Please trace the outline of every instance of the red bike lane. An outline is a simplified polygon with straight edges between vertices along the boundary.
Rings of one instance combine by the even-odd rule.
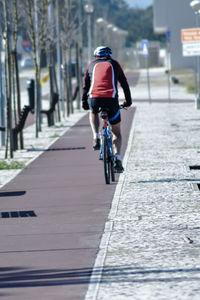
[[[0,247],[0,286],[1,290],[0,295],[6,299],[34,299],[38,297],[42,299],[84,299],[97,253],[100,241],[111,205],[117,182],[106,185],[104,179],[103,162],[98,160],[99,152],[92,149],[92,135],[87,114],[71,128],[48,149],[34,161],[15,178],[0,190],[1,213],[4,217],[0,219],[1,228],[0,233],[1,242]],[[122,132],[123,140],[122,155],[124,155],[135,110],[134,107],[122,112]]]

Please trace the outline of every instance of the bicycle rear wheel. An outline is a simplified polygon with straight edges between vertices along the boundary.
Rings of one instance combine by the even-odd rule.
[[[111,178],[113,182],[115,181],[115,177],[114,166],[114,157],[110,157],[110,166],[111,174]]]
[[[108,142],[106,137],[104,135],[103,138],[103,154],[104,171],[105,180],[106,184],[110,184],[110,170],[109,153]]]
[[[109,140],[109,158],[110,168],[111,178],[113,182],[115,181],[115,177],[114,162],[114,158],[113,149],[112,140],[113,139]]]

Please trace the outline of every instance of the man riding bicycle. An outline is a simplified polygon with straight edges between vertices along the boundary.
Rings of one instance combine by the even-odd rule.
[[[122,107],[127,107],[131,106],[132,102],[130,90],[127,80],[119,63],[115,60],[111,58],[112,51],[109,47],[102,46],[95,48],[94,55],[95,59],[89,63],[85,72],[83,88],[82,105],[83,109],[88,110],[90,109],[90,114],[89,118],[94,140],[93,141],[93,150],[100,150],[99,119],[99,108],[107,109],[113,137],[113,145],[115,157],[115,171],[121,173],[124,169],[122,165],[120,154],[121,146],[121,133],[120,124],[121,120],[120,109],[118,99],[118,94],[117,83],[119,82],[123,90],[125,96],[125,100]]]

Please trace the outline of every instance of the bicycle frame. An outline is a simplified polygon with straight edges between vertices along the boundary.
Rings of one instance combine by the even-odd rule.
[[[110,179],[111,177],[112,181],[115,181],[114,162],[114,156],[112,144],[112,134],[110,124],[108,118],[107,111],[101,110],[101,116],[103,120],[103,125],[101,137],[101,144],[100,148],[99,159],[103,161],[104,169],[104,173],[106,184],[110,184]]]
[[[111,178],[113,182],[114,180],[115,182],[115,173],[117,173],[115,169],[115,162],[113,149],[112,136],[111,128],[110,123],[108,117],[108,109],[102,109],[102,108],[98,111],[101,112],[101,117],[103,120],[103,128],[101,136],[101,142],[99,156],[99,160],[103,161],[104,168],[104,172],[105,180],[106,184],[110,184]],[[122,108],[124,107],[119,107]]]
[[[112,141],[112,136],[111,131],[110,124],[108,120],[109,119],[104,119],[103,122],[104,120],[103,129],[102,136],[106,137],[107,141],[108,139],[109,150],[110,156],[113,156]],[[102,141],[101,144],[99,156],[100,161],[102,158],[102,151],[103,153],[102,145]]]

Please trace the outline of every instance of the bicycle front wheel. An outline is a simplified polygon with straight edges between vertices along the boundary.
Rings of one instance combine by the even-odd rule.
[[[102,140],[103,142],[103,154],[104,171],[105,180],[106,184],[110,184],[110,170],[109,153],[108,142],[106,137],[104,135]]]

